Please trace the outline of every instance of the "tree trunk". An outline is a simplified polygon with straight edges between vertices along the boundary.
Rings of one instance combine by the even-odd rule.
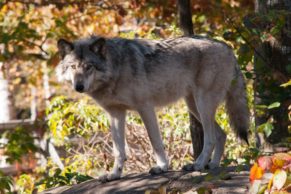
[[[192,142],[193,150],[193,156],[196,160],[202,151],[203,147],[203,129],[201,123],[190,113],[189,112],[190,126],[190,130]]]
[[[194,35],[192,17],[191,5],[191,1],[189,0],[178,0],[178,1],[179,23],[184,35],[189,36]],[[201,124],[189,111],[190,128],[193,150],[193,156],[196,160],[202,151],[203,145],[203,129]]]
[[[185,36],[189,36],[194,35],[193,26],[192,17],[191,4],[191,0],[178,0],[178,5],[179,19],[180,27],[182,30]]]
[[[279,143],[284,137],[288,137],[288,131],[287,129],[290,122],[288,119],[288,106],[290,106],[290,100],[291,92],[290,87],[284,88],[279,86],[290,80],[291,70],[291,38],[290,34],[291,28],[291,1],[285,0],[274,0],[266,1],[256,0],[256,13],[259,15],[264,15],[276,11],[284,11],[285,15],[281,13],[284,18],[285,24],[280,30],[279,35],[274,36],[266,40],[256,48],[257,52],[254,62],[254,68],[256,77],[254,82],[255,98],[255,105],[269,105],[275,102],[281,102],[280,107],[272,109],[266,109],[263,114],[256,110],[256,120],[255,118],[256,127],[268,121],[273,123],[274,128],[271,134],[267,139],[263,133],[257,133],[257,146],[264,146],[265,143]],[[258,27],[264,30],[271,31],[270,26],[275,25],[268,23]]]

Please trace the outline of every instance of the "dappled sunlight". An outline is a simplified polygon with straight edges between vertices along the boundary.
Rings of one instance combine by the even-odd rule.
[[[190,24],[185,32],[183,24],[183,8],[176,5],[181,1],[160,1],[138,0],[111,1],[105,0],[92,1],[72,0],[68,1],[24,0],[13,1],[0,0],[0,193],[37,193],[53,187],[65,186],[59,189],[69,189],[81,192],[101,187],[104,192],[127,192],[128,187],[135,191],[150,193],[182,192],[219,193],[234,191],[256,193],[290,193],[290,145],[291,121],[290,90],[291,86],[290,39],[290,3],[286,1],[230,0],[211,1],[195,0],[187,6]],[[202,112],[208,116],[211,105],[225,98],[236,106],[229,116],[225,107],[232,108],[229,103],[221,102],[216,111],[215,120],[223,131],[214,135],[207,133],[203,154],[193,163],[200,153],[202,129],[198,121],[189,118],[189,111],[183,99],[164,107],[156,108],[156,116],[163,142],[151,141],[160,152],[165,150],[169,164],[169,170],[162,152],[157,158],[141,117],[134,111],[127,111],[125,130],[125,144],[126,160],[124,164],[122,179],[105,183],[103,188],[98,178],[114,169],[116,177],[104,179],[108,181],[118,178],[122,171],[124,156],[122,152],[122,136],[123,110],[135,108],[134,103],[139,105],[139,111],[150,128],[157,129],[151,106],[164,105],[185,96],[193,112]],[[137,83],[137,89],[116,94],[116,88],[123,84],[126,89]],[[201,121],[210,129],[220,129],[208,118]],[[199,92],[199,87],[206,90],[196,99],[189,91],[195,88]],[[219,152],[211,157],[217,161],[207,162],[215,144]],[[101,95],[104,88],[110,90],[99,103],[96,96]],[[148,171],[157,164],[157,160],[159,164],[154,177]],[[179,171],[187,164],[190,169],[202,172],[191,172]],[[225,137],[226,132],[226,141],[220,165],[217,169]],[[207,101],[198,111],[196,103],[200,100]],[[151,139],[159,140],[159,133],[153,133]],[[192,137],[197,139],[192,143],[190,128],[196,133]],[[60,83],[56,77],[66,77],[66,81]],[[112,100],[114,105],[106,107],[106,101]],[[236,128],[230,126],[230,118],[235,121]],[[79,84],[81,73],[86,84]],[[104,110],[108,108],[116,114],[111,115]],[[127,72],[123,78],[115,77],[121,73]],[[109,89],[108,81],[114,81],[114,85]],[[248,138],[248,144],[237,137]],[[82,94],[75,91],[76,85],[83,86],[78,89]],[[141,87],[145,87],[142,94],[138,95]],[[151,105],[146,100],[159,102]],[[150,86],[144,83],[153,79]],[[248,117],[250,128],[246,129]],[[212,50],[210,45],[219,45]],[[133,103],[123,103],[130,99]],[[233,51],[233,56],[226,51]],[[193,73],[188,66],[193,66]],[[244,97],[245,88],[247,101]],[[247,105],[250,111],[248,116]]]

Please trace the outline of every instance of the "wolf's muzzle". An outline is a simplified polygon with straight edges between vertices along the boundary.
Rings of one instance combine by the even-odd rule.
[[[82,84],[76,84],[75,89],[76,91],[81,93],[84,92],[84,85]]]

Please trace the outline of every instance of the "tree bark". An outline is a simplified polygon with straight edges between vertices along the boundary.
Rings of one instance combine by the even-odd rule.
[[[178,7],[179,19],[180,27],[182,30],[185,36],[189,36],[194,35],[193,26],[192,17],[191,4],[191,0],[178,0]]]
[[[193,156],[196,160],[202,151],[203,147],[203,135],[204,135],[202,126],[200,122],[190,113],[189,112],[190,126],[190,130],[192,142],[193,150]]]

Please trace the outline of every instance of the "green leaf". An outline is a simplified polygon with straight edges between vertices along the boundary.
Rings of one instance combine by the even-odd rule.
[[[264,105],[256,105],[256,108],[259,109],[265,109],[269,107],[265,105]]]
[[[212,193],[211,189],[206,187],[201,187],[199,188],[195,191],[199,194],[201,194]]]
[[[268,185],[262,185],[259,189],[258,194],[264,194],[265,190],[266,192],[267,186]]]
[[[268,137],[271,135],[272,131],[274,128],[272,124],[270,123],[266,123],[265,127],[264,128],[265,135]]]
[[[77,175],[76,179],[78,184],[85,181],[90,180],[94,179],[93,178],[93,177],[87,175],[83,175],[79,174],[80,175]]]
[[[0,170],[0,194],[1,192],[1,191],[5,191],[12,192],[13,186],[13,181],[12,177],[8,176],[3,176]]]
[[[197,22],[201,23],[205,22],[206,18],[205,15],[202,15],[197,18]]]
[[[261,133],[266,133],[264,134],[268,137],[271,135],[272,131],[274,128],[272,124],[267,122],[268,123],[261,124],[263,125],[258,126],[257,131]]]
[[[271,109],[276,108],[280,106],[280,102],[275,102],[271,104],[268,106],[268,109]]]
[[[268,137],[271,135],[273,128],[274,128],[272,124],[268,123],[267,123],[264,128],[265,135]]]

